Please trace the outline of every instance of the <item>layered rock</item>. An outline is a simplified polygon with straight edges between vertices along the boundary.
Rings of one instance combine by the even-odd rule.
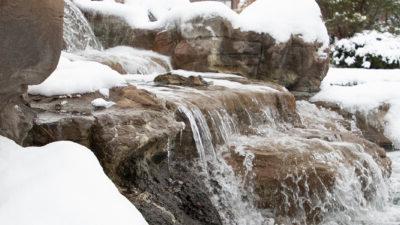
[[[244,218],[254,224],[267,223],[265,217],[272,217],[280,224],[317,224],[324,220],[328,212],[346,210],[346,202],[338,202],[342,185],[349,182],[345,178],[349,177],[365,201],[374,201],[380,194],[379,186],[390,175],[390,161],[382,149],[353,132],[351,122],[336,113],[322,109],[308,103],[298,102],[296,107],[295,97],[281,86],[260,82],[254,82],[235,76],[220,78],[203,77],[212,85],[197,87],[177,86],[147,87],[156,94],[130,86],[111,90],[109,100],[116,103],[112,108],[98,110],[89,103],[102,95],[97,93],[65,99],[31,96],[31,106],[41,112],[26,144],[42,145],[57,140],[72,140],[90,147],[97,155],[107,173],[119,187],[121,191],[135,204],[152,224],[229,224]],[[271,210],[270,214],[263,214],[262,210]]]
[[[203,72],[223,72],[239,74],[247,77],[275,82],[286,87],[291,91],[302,92],[315,92],[319,90],[320,82],[327,73],[329,65],[328,49],[322,47],[322,43],[308,43],[298,36],[292,36],[287,42],[281,43],[276,42],[270,35],[260,33],[244,31],[234,28],[230,20],[219,16],[196,17],[183,24],[173,23],[164,28],[162,27],[152,30],[137,29],[130,27],[124,19],[117,16],[109,15],[89,11],[85,14],[93,28],[95,33],[106,47],[112,47],[118,45],[126,45],[153,50],[160,53],[171,56],[174,68]]]
[[[0,62],[0,134],[8,137],[20,143],[24,139],[26,132],[31,126],[31,120],[33,116],[29,109],[22,105],[23,101],[21,96],[26,92],[27,85],[40,83],[47,78],[57,65],[62,46],[63,1],[59,0],[46,0],[44,1],[34,0],[27,4],[26,1],[18,0],[16,1],[2,1],[0,4],[0,47],[1,51]]]
[[[185,126],[175,120],[173,111],[168,109],[169,105],[157,98],[150,92],[132,86],[111,89],[109,100],[116,103],[113,107],[106,109],[100,109],[92,106],[91,101],[104,96],[99,93],[72,96],[68,98],[62,97],[49,98],[40,96],[30,96],[30,103],[32,108],[39,112],[33,128],[25,142],[26,145],[42,145],[59,140],[70,140],[86,146],[93,150],[107,174],[119,188],[122,193],[140,210],[150,224],[221,224],[218,213],[209,200],[203,184],[197,179],[193,179],[196,175],[181,169],[171,169],[170,154],[175,138]]]

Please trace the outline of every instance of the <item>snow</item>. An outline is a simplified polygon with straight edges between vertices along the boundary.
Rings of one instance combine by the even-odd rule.
[[[142,74],[165,73],[171,70],[172,68],[169,56],[162,55],[152,51],[137,49],[131,47],[125,46],[119,46],[117,47],[110,48],[104,51],[93,50],[89,50],[79,53],[83,57],[87,59],[100,62],[104,61],[107,62],[118,63],[127,73],[134,74]]]
[[[88,149],[80,145],[70,142],[57,142],[41,147],[33,147],[23,148],[7,138],[0,136],[0,224],[5,225],[109,225],[147,225],[146,221],[134,205],[121,195],[113,183],[107,178],[93,153]]]
[[[376,31],[365,31],[362,33],[358,33],[353,37],[349,39],[342,39],[336,42],[333,47],[333,61],[335,65],[340,65],[342,61],[346,63],[348,67],[355,67],[356,60],[355,59],[356,57],[362,59],[362,66],[365,68],[370,68],[371,64],[371,56],[376,57],[381,57],[381,60],[387,64],[400,64],[400,37],[387,32],[383,33]]]
[[[107,101],[102,98],[99,98],[95,99],[90,103],[95,107],[108,108],[109,108],[116,104],[115,103],[110,101]]]
[[[258,0],[243,10],[239,17],[240,27],[244,30],[254,31],[262,33],[267,33],[280,42],[287,42],[292,35],[299,35],[307,42],[316,42],[323,43],[324,47],[328,47],[329,43],[329,37],[324,23],[322,17],[320,9],[317,3],[313,0]]]
[[[105,98],[109,98],[109,89],[105,88],[101,88],[100,90],[99,88],[99,93],[103,95]]]
[[[28,87],[28,93],[34,95],[52,96],[57,95],[63,95],[80,94],[94,92],[104,88],[110,89],[109,88],[126,85],[125,78],[117,72],[105,65],[95,62],[80,60],[72,61],[62,55],[59,63],[56,69],[45,81],[38,85],[32,85]]]
[[[176,26],[181,29],[188,25],[187,22],[194,18],[199,17],[209,18],[219,16],[231,21],[234,28],[238,28],[244,31],[254,31],[260,33],[268,33],[278,42],[287,42],[292,35],[299,35],[307,42],[318,42],[323,44],[323,47],[328,47],[329,41],[328,33],[321,16],[321,12],[319,7],[315,0],[259,0],[255,2],[238,14],[222,3],[213,1],[195,2],[191,3],[187,0],[176,0],[172,1],[158,0],[126,0],[126,4],[117,3],[112,0],[97,1],[79,0],[73,0],[81,9],[88,11],[92,11],[109,15],[116,15],[124,19],[130,25],[135,28],[146,29],[150,29],[163,28],[171,26]],[[154,22],[150,21],[149,16],[149,12],[159,20]]]
[[[394,143],[396,148],[400,148],[400,70],[383,70],[361,69],[355,69],[331,68],[327,76],[322,82],[321,87],[321,91],[310,100],[313,101],[322,101],[335,103],[337,104],[347,111],[354,113],[357,111],[366,114],[371,111],[377,109],[381,105],[385,103],[389,104],[390,108],[384,119],[386,120],[385,131],[385,135]]]
[[[125,0],[125,4],[118,3],[113,0],[94,1],[86,0],[73,0],[75,4],[82,9],[86,11],[91,11],[100,12],[107,15],[116,15],[125,19],[127,23],[136,28],[149,29],[156,28],[158,24],[151,21],[149,17],[149,13],[153,15],[155,18],[159,19],[165,16],[172,8],[190,4],[189,0],[167,0],[169,1],[161,0]]]

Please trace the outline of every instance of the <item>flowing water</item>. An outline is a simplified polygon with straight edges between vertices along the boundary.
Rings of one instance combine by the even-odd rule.
[[[393,173],[390,181],[385,177],[379,166],[361,145],[341,142],[341,138],[332,134],[332,130],[343,132],[350,130],[337,121],[345,120],[336,113],[318,108],[308,102],[297,102],[297,112],[302,128],[295,127],[293,122],[288,119],[272,104],[267,96],[282,90],[257,84],[244,84],[229,80],[238,76],[230,75],[202,74],[207,81],[225,88],[208,91],[194,88],[158,86],[152,82],[156,74],[164,73],[171,70],[169,59],[151,52],[122,47],[104,51],[81,12],[69,0],[65,0],[65,22],[64,37],[67,51],[73,52],[80,51],[79,56],[104,63],[117,62],[128,75],[124,75],[130,83],[154,93],[159,97],[175,103],[178,108],[177,112],[185,117],[191,129],[198,157],[199,175],[203,178],[214,204],[226,225],[259,225],[279,223],[286,224],[298,224],[317,223],[307,218],[305,205],[310,205],[322,215],[323,220],[318,222],[324,225],[400,225],[400,152],[388,153],[393,161]],[[332,191],[321,183],[319,191],[322,195],[312,195],[310,175],[300,169],[286,175],[287,183],[282,183],[278,195],[282,196],[283,206],[280,211],[289,215],[294,206],[299,211],[295,214],[274,222],[276,209],[267,210],[258,208],[256,203],[259,196],[255,193],[254,178],[254,161],[256,156],[247,148],[263,149],[266,145],[289,151],[306,152],[316,145],[320,146],[324,151],[311,153],[314,160],[336,169],[338,175]],[[239,167],[243,172],[239,175],[229,160],[232,154],[241,156],[244,162]],[[308,137],[313,133],[326,135],[326,140],[319,140]],[[345,164],[348,154],[358,159],[353,165]],[[359,132],[352,122],[350,131],[354,133]],[[174,71],[186,76],[191,74],[186,72]],[[365,192],[371,193],[367,200]]]
[[[80,51],[88,49],[95,49],[99,50],[103,49],[102,45],[95,36],[89,24],[80,10],[74,3],[69,0],[64,0],[65,5],[64,10],[64,29],[63,36],[64,40],[65,50],[69,52],[73,52]]]

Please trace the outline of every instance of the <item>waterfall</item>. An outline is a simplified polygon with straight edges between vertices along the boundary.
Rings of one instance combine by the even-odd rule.
[[[189,121],[193,134],[193,136],[199,156],[202,169],[201,173],[205,175],[205,183],[208,188],[212,198],[213,203],[217,208],[224,223],[228,225],[248,225],[273,224],[273,220],[267,218],[263,212],[255,206],[255,197],[251,185],[246,184],[242,178],[238,177],[233,169],[225,160],[223,155],[229,152],[229,144],[232,144],[232,139],[237,132],[238,123],[229,115],[225,109],[210,111],[207,116],[195,105],[187,102],[181,103],[178,110],[185,115]],[[216,128],[221,136],[223,144],[214,148],[213,136],[208,125],[206,116],[212,121],[212,126]],[[244,165],[246,169],[246,175],[251,172],[252,162],[253,155],[243,152],[246,159]]]
[[[340,136],[336,136],[331,130],[347,133],[348,129],[341,123],[344,119],[337,114],[328,110],[320,109],[308,102],[297,102],[297,114],[299,118],[286,118],[281,113],[286,110],[277,108],[294,103],[282,103],[278,96],[271,94],[273,88],[259,88],[263,85],[244,85],[219,78],[211,80],[217,84],[228,85],[220,89],[207,90],[183,87],[169,87],[153,85],[154,74],[169,72],[172,68],[169,58],[147,51],[138,50],[127,47],[118,47],[104,51],[80,10],[69,0],[65,0],[64,39],[67,51],[73,52],[88,60],[98,61],[127,73],[126,78],[134,85],[154,93],[159,97],[171,102],[177,107],[176,113],[182,114],[190,128],[198,158],[193,160],[198,162],[198,175],[203,180],[214,206],[218,211],[225,225],[231,225],[307,224],[336,225],[397,225],[400,220],[400,216],[395,213],[399,211],[400,194],[398,190],[392,189],[390,181],[385,177],[376,161],[367,153],[362,145],[343,142]],[[259,197],[254,182],[256,157],[251,148],[261,151],[267,147],[276,148],[285,156],[290,156],[294,151],[310,153],[310,158],[336,170],[335,183],[332,188],[327,187],[318,176],[317,168],[310,162],[310,171],[306,172],[301,168],[296,168],[288,172],[274,194],[281,197],[282,203],[277,209],[261,209],[258,204]],[[174,148],[170,146],[174,142],[169,139],[167,148],[168,162],[173,161]],[[322,218],[310,218],[306,210],[315,212]],[[400,169],[395,167],[397,187],[400,182]],[[243,158],[241,165],[233,165],[234,157]],[[352,164],[346,161],[350,156],[358,159]],[[312,182],[317,182],[319,190],[312,190]],[[313,152],[314,144],[324,150]],[[358,131],[353,122],[350,130]],[[315,133],[325,138],[312,138]],[[310,176],[317,176],[313,181]],[[141,74],[136,77],[131,74]],[[296,125],[298,121],[302,127]]]
[[[88,49],[95,49],[100,50],[103,48],[101,44],[95,36],[89,24],[83,14],[77,6],[70,0],[64,0],[65,5],[64,6],[64,28],[63,37],[65,46],[64,47],[66,51],[71,52],[80,51]]]

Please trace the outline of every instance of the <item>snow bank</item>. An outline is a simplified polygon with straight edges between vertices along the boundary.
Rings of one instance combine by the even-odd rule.
[[[97,1],[81,0],[73,0],[82,10],[99,12],[110,15],[116,15],[125,19],[132,27],[144,29],[150,29],[161,28],[173,25],[180,27],[185,26],[185,23],[194,18],[200,16],[205,18],[219,16],[231,21],[234,27],[247,31],[254,31],[260,33],[268,33],[279,42],[284,42],[288,41],[291,35],[299,35],[307,42],[321,42],[326,48],[329,43],[329,37],[325,26],[322,20],[320,8],[314,0],[258,0],[238,14],[222,3],[210,1],[190,3],[188,0],[176,0],[172,1],[158,0],[126,0],[126,4],[117,3],[112,0]],[[158,21],[152,22],[150,19],[153,14]]]
[[[355,36],[349,39],[344,39],[337,41],[334,45],[332,50],[333,54],[333,63],[338,66],[345,67],[372,68],[400,68],[400,37],[389,33],[382,33],[375,31],[365,31],[365,32],[356,34]]]
[[[107,88],[107,89],[118,86],[124,86],[126,83],[122,75],[105,65],[95,62],[79,60],[75,61],[72,61],[65,57],[68,55],[62,55],[56,70],[42,83],[38,85],[33,85],[28,87],[28,93],[34,95],[42,95],[46,96],[61,95],[67,95],[81,93],[88,93],[97,91],[100,89]]]
[[[0,136],[0,224],[5,225],[126,225],[148,225],[138,210],[124,197],[118,191],[112,182],[107,178],[93,153],[87,148],[71,142],[56,142],[43,147],[36,147],[22,148],[7,138]]]
[[[326,78],[322,81],[321,90],[318,94],[311,99],[313,101],[323,101],[336,103],[347,111],[354,113],[358,111],[362,113],[367,113],[370,111],[375,109],[384,103],[390,104],[390,109],[385,118],[387,122],[385,129],[385,134],[395,145],[395,147],[400,149],[400,70],[378,70],[356,69],[349,69],[331,68]]]

